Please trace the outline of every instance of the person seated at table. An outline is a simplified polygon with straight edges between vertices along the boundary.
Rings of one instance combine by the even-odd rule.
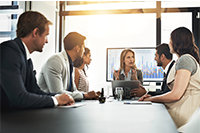
[[[133,51],[130,49],[126,49],[122,51],[120,57],[120,66],[119,70],[115,71],[114,70],[113,79],[116,80],[139,80],[141,84],[143,83],[143,79],[142,72],[141,70],[137,69],[135,62],[135,55],[134,51]]]
[[[74,104],[74,99],[70,96],[66,94],[55,95],[55,93],[46,93],[41,91],[36,81],[35,73],[30,55],[35,51],[42,52],[43,47],[48,41],[47,37],[49,33],[49,25],[52,24],[44,15],[38,12],[34,11],[29,11],[22,13],[19,17],[17,24],[17,37],[13,40],[6,41],[0,44],[0,86],[1,110],[4,111],[16,109],[30,109],[37,108],[54,107],[59,105]]]
[[[164,103],[167,108],[167,109],[174,121],[177,127],[178,128],[187,123],[187,122],[192,115],[200,106],[200,63],[199,50],[195,43],[194,38],[192,32],[188,29],[184,27],[180,27],[176,29],[171,33],[171,34],[169,46],[170,48],[170,52],[173,53],[177,54],[178,58],[174,66],[172,67],[167,79],[167,85],[172,90],[162,95],[152,96],[147,94],[143,96],[138,100],[140,101],[146,101],[159,102]]]
[[[175,62],[176,61],[172,60],[173,55],[170,53],[170,49],[168,44],[164,43],[161,44],[156,47],[155,60],[157,63],[158,68],[159,66],[163,68],[164,72],[164,77],[162,82],[161,89],[160,91],[152,92],[150,91],[147,93],[153,96],[163,94],[169,91],[170,91],[170,90],[166,84],[167,78],[170,71]]]
[[[97,99],[99,95],[95,92],[93,91],[85,93],[78,91],[74,82],[73,75],[74,75],[73,68],[73,62],[82,57],[84,52],[85,46],[84,42],[86,38],[86,37],[76,32],[70,32],[64,39],[64,50],[61,52],[56,54],[49,58],[42,68],[41,72],[39,76],[39,81],[38,83],[41,89],[46,92],[59,93],[66,93],[72,96],[75,100],[90,99]]]
[[[157,46],[156,45],[155,61],[157,62],[157,66],[161,66],[164,70],[164,78],[162,82],[161,89],[160,91],[149,91],[148,94],[150,94],[152,96],[163,94],[169,91],[170,91],[170,90],[167,85],[166,83],[168,75],[171,69],[175,62],[176,61],[172,60],[173,55],[170,53],[170,49],[168,45],[169,44],[163,43],[161,44]],[[143,96],[146,92],[144,87],[142,86],[141,86],[137,89],[135,89],[130,92],[140,97],[141,96]]]
[[[85,48],[85,51],[82,58],[81,59],[76,61],[75,63],[74,61],[74,66],[76,66],[75,71],[75,82],[76,86],[79,91],[88,92],[89,90],[89,83],[85,69],[86,66],[87,68],[91,61],[91,55],[90,50],[89,48]]]

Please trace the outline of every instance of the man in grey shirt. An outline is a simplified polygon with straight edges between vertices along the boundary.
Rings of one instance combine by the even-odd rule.
[[[88,99],[94,99],[98,98],[98,94],[96,92],[92,91],[91,92],[85,93],[78,91],[73,79],[74,75],[73,70],[73,62],[74,62],[83,56],[85,46],[84,43],[86,37],[76,32],[70,32],[64,39],[64,48],[65,50],[61,52],[56,54],[49,58],[42,68],[41,73],[40,72],[38,83],[41,89],[46,92],[57,93],[66,93],[72,96],[75,100]]]

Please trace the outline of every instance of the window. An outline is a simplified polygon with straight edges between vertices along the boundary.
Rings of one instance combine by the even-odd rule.
[[[175,29],[182,26],[186,27],[192,31],[192,13],[188,12],[184,13],[162,13],[161,18],[161,23],[162,21],[161,28],[161,35],[162,35],[161,37],[162,43],[169,43],[170,35],[171,32]]]
[[[17,21],[19,14],[21,14],[23,11],[24,10],[20,8],[18,4],[19,4],[18,2],[14,1],[1,1],[0,4],[0,26],[1,24],[0,29],[0,43],[7,40],[14,39],[16,36],[16,27]]]
[[[90,82],[90,89],[98,89],[105,86],[106,84],[106,48],[110,48],[137,47],[154,47],[162,42],[169,43],[169,36],[172,30],[178,27],[183,26],[187,27],[194,32],[198,42],[200,42],[199,35],[200,30],[199,22],[200,22],[198,17],[195,18],[195,14],[198,14],[200,10],[200,2],[177,2],[169,1],[163,2],[159,1],[155,2],[129,2],[119,1],[115,2],[107,1],[98,2],[90,1],[70,1],[66,2],[63,2],[63,8],[61,3],[60,12],[61,16],[60,20],[64,20],[60,28],[60,33],[62,33],[59,43],[60,47],[64,36],[71,31],[75,31],[81,33],[87,37],[86,47],[90,48],[92,56],[92,62],[88,70],[88,75]],[[95,88],[98,86],[99,88]]]
[[[86,43],[86,47],[88,47],[91,51],[91,55],[92,61],[87,72],[88,77],[90,82],[90,87],[95,89],[95,86],[101,86],[98,84],[105,84],[106,78],[106,48],[111,47],[115,48],[116,47],[156,47],[156,13],[150,13],[148,14],[123,14],[101,15],[93,15],[71,16],[66,16],[65,20],[66,20],[65,26],[66,36],[70,32],[75,31],[81,33],[87,37]]]

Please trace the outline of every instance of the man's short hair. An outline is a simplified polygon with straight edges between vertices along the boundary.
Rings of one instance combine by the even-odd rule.
[[[166,58],[172,60],[173,55],[170,53],[170,49],[168,45],[169,44],[163,43],[161,44],[156,47],[157,53],[159,56],[159,57],[163,54],[164,54]]]
[[[19,18],[17,25],[17,31],[16,29],[17,35],[17,37],[20,38],[25,37],[31,33],[36,27],[37,29],[38,27],[39,31],[40,36],[43,32],[44,34],[45,29],[45,25],[47,24],[51,24],[53,23],[49,21],[45,16],[38,12],[34,11],[28,11],[23,13],[22,13]]]
[[[75,46],[80,45],[80,46],[83,45],[86,38],[86,37],[76,32],[70,32],[64,39],[64,49],[67,50],[72,50]]]

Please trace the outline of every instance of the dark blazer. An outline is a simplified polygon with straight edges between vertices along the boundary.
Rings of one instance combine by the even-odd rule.
[[[48,94],[40,90],[40,88],[38,87],[33,69],[28,63],[24,46],[23,45],[21,39],[17,38],[16,39],[4,42],[0,45],[0,89],[1,103],[1,107],[2,109],[15,108],[38,108],[49,107],[53,107],[54,105],[53,99],[50,97],[56,94]]]
[[[138,69],[136,69],[137,75],[137,79],[141,82],[139,83],[143,84],[143,78],[142,71]],[[119,74],[120,72],[119,76],[119,80],[124,80],[125,79],[125,75],[120,73],[122,72],[120,70]],[[113,74],[113,78],[115,81],[115,76]],[[118,72],[117,70],[116,72]],[[132,78],[131,80],[133,80]],[[133,74],[133,73],[132,72],[132,74]]]
[[[161,90],[156,90],[156,92],[149,92],[147,93],[153,96],[159,95],[169,92],[170,90],[167,85],[166,80],[167,82],[167,77],[171,69],[175,62],[176,61],[172,61],[165,76],[164,77],[161,88]]]

